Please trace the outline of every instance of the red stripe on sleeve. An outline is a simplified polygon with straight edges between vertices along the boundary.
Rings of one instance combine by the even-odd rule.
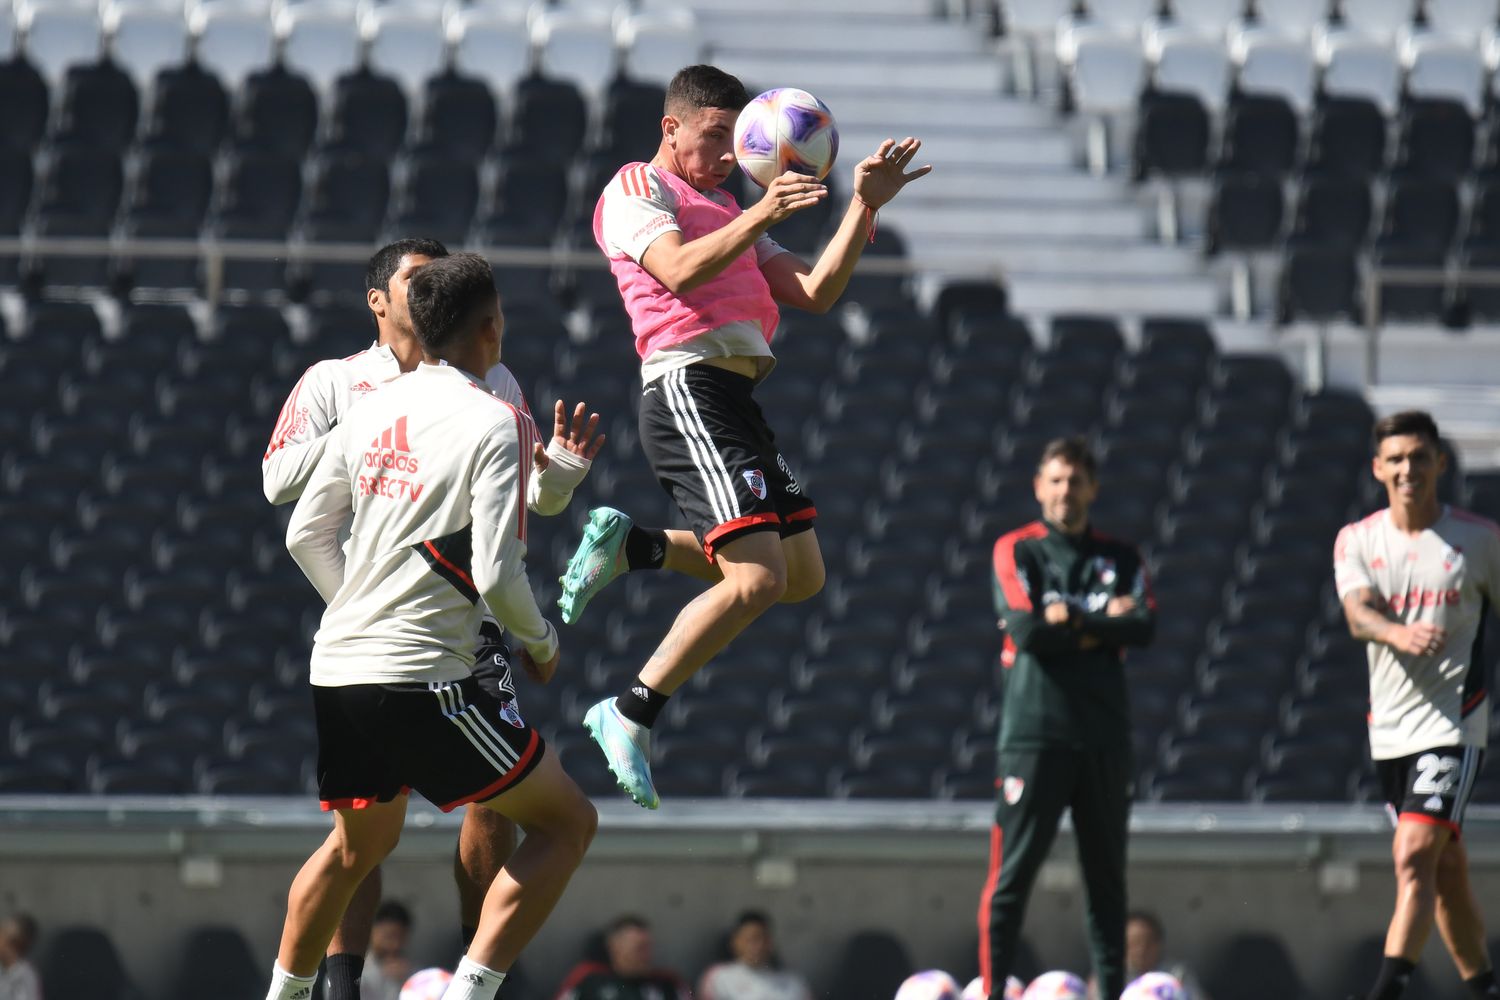
[[[993,553],[993,570],[1008,606],[1014,611],[1029,611],[1033,609],[1032,601],[1020,579],[1015,560],[1015,546],[1019,541],[1029,538],[1041,537],[1045,532],[1045,526],[1037,522],[1002,536],[996,543]]]

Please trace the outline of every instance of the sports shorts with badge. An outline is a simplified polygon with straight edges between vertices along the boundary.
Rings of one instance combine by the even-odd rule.
[[[1446,746],[1423,751],[1397,758],[1374,761],[1383,796],[1393,820],[1410,819],[1448,827],[1456,836],[1460,832],[1465,811],[1471,797],[1475,780],[1482,766],[1484,750],[1473,746]]]
[[[540,735],[522,720],[512,702],[501,700],[472,675],[457,681],[312,687],[318,740],[317,790],[323,810],[362,808],[414,789],[445,812],[471,802],[484,802],[516,785],[536,767],[546,749]]]
[[[777,530],[784,538],[812,528],[817,511],[775,445],[775,437],[752,395],[753,379],[712,365],[696,364],[665,373],[644,387],[638,418],[643,450],[658,480],[675,501],[710,558],[715,548],[752,531]]]
[[[507,717],[513,716],[519,720],[519,705],[504,632],[496,623],[486,620],[481,624],[479,644],[476,650],[472,675],[487,692],[503,703],[507,703],[510,707]]]

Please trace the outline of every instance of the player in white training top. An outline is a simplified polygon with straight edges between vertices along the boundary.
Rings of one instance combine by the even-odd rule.
[[[1335,578],[1351,634],[1368,643],[1371,751],[1396,828],[1393,844],[1397,889],[1395,909],[1386,938],[1382,965],[1369,1000],[1397,1000],[1405,988],[1435,923],[1473,997],[1500,997],[1486,948],[1482,916],[1469,882],[1467,854],[1461,835],[1463,817],[1486,746],[1489,700],[1479,646],[1483,623],[1500,588],[1500,526],[1437,500],[1437,483],[1446,466],[1435,423],[1427,413],[1408,411],[1387,416],[1375,424],[1373,474],[1387,489],[1389,507],[1342,529],[1334,546]]]
[[[445,1000],[492,1000],[505,974],[556,904],[593,837],[596,811],[532,729],[472,675],[474,639],[486,606],[519,641],[522,666],[539,683],[550,680],[558,664],[557,632],[538,610],[525,570],[527,486],[536,446],[534,425],[518,408],[498,397],[480,378],[497,362],[503,321],[490,266],[475,253],[432,260],[410,276],[409,308],[424,362],[355,405],[332,432],[287,528],[287,548],[328,605],[313,644],[311,678],[319,746],[319,800],[336,815],[334,831],[294,880],[268,1000],[306,998],[321,958],[355,889],[398,841],[412,788],[446,811],[471,802],[501,812],[521,826],[526,835],[486,892],[475,937],[444,995]]]
[[[263,461],[263,486],[268,499],[277,505],[298,499],[326,445],[326,435],[359,400],[418,363],[422,354],[410,325],[406,299],[408,278],[414,269],[449,252],[441,242],[429,239],[404,239],[384,246],[371,257],[366,270],[367,303],[377,327],[377,339],[370,347],[349,357],[318,362],[301,377],[284,404]],[[464,944],[472,938],[484,893],[515,844],[514,826],[506,818],[489,810],[469,805],[460,830],[454,867]],[[574,408],[570,426],[564,427],[565,408],[560,400],[554,404],[554,435],[546,450],[546,466],[528,480],[528,508],[537,514],[552,515],[564,509],[604,440],[597,432],[597,415],[586,421],[583,403]],[[357,893],[330,945],[325,971],[329,1000],[359,1000],[359,984],[374,914],[382,895],[381,870],[377,867]],[[481,627],[475,671],[481,683],[517,704],[505,648],[497,626],[491,621]],[[498,363],[486,373],[486,382],[498,395],[524,413],[530,413],[517,380],[504,363]],[[393,466],[404,460],[392,452]]]

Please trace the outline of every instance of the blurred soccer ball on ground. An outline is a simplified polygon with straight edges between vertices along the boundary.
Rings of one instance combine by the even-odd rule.
[[[1050,971],[1034,979],[1022,995],[1023,1000],[1087,1000],[1087,987],[1083,979],[1072,973],[1064,971]]]
[[[1129,984],[1122,995],[1120,1000],[1187,1000],[1187,993],[1181,982],[1171,975],[1163,972],[1148,972]]]
[[[434,967],[418,971],[408,978],[400,990],[399,1000],[440,1000],[452,979],[452,973],[442,968]]]
[[[960,989],[956,981],[947,973],[940,970],[925,970],[914,974],[903,981],[896,994],[894,1000],[960,1000]]]
[[[975,977],[963,990],[960,1000],[988,1000],[989,994],[984,988],[983,977]],[[1024,982],[1015,976],[1008,976],[1002,994],[1004,1000],[1022,1000],[1026,987]]]

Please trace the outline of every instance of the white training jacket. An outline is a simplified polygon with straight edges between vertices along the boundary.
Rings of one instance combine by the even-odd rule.
[[[368,349],[346,358],[321,361],[311,366],[297,382],[283,406],[262,463],[263,487],[267,499],[275,505],[291,502],[300,496],[325,447],[325,437],[360,399],[401,374],[399,362],[388,347],[374,342]],[[550,465],[539,475],[529,477],[527,507],[538,515],[552,516],[566,508],[573,491],[586,475],[592,463],[550,440],[547,449]],[[501,362],[488,371],[485,382],[501,398],[530,418],[530,412],[520,386],[511,371]]]
[[[471,673],[475,635],[486,605],[539,662],[552,658],[557,648],[557,633],[537,607],[525,570],[526,504],[537,428],[527,415],[475,377],[451,366],[426,364],[370,393],[325,438],[323,452],[290,519],[287,549],[328,604],[311,655],[311,683],[318,686],[458,680]],[[341,545],[341,528],[348,524],[348,542]]]

